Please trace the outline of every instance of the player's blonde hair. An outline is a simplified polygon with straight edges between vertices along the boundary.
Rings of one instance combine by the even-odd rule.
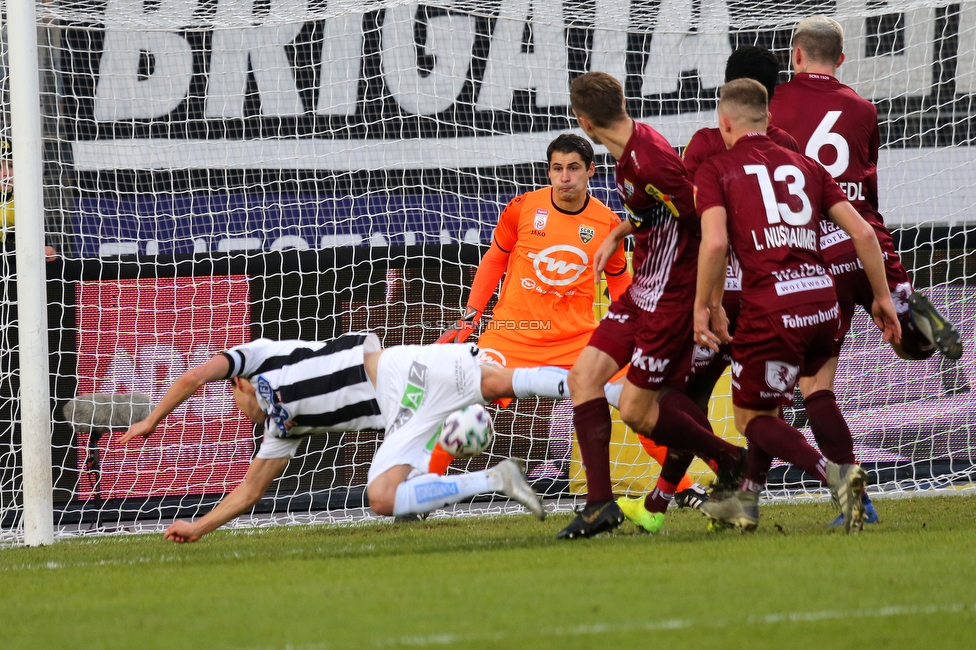
[[[609,127],[627,116],[624,106],[623,87],[617,79],[607,73],[594,71],[581,75],[573,80],[570,87],[570,97],[573,110],[591,121],[594,126],[601,128]]]
[[[843,53],[844,43],[844,31],[842,26],[835,20],[824,15],[817,15],[801,20],[796,26],[793,37],[793,46],[801,49],[805,55],[813,61],[821,64],[836,65]]]
[[[719,111],[731,119],[735,121],[757,126],[765,123],[768,118],[768,95],[765,87],[760,83],[752,79],[743,78],[731,81],[721,87],[720,94]]]

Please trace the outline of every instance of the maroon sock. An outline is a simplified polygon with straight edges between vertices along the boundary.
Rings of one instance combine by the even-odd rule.
[[[852,436],[848,425],[837,404],[835,394],[828,390],[819,390],[803,400],[814,437],[823,455],[829,460],[838,464],[854,464],[855,460]]]
[[[740,489],[755,492],[762,492],[766,483],[768,473],[774,460],[775,459],[757,445],[750,444],[748,448],[747,467]]]
[[[650,436],[657,444],[681,450],[687,450],[702,458],[716,461],[721,469],[731,469],[738,466],[740,459],[739,448],[718,437],[712,432],[710,424],[696,404],[684,394],[671,390],[660,399],[658,420]]]
[[[605,397],[600,397],[574,407],[574,423],[587,482],[587,504],[602,502],[613,498],[610,476],[609,446],[612,425],[608,403]]]
[[[644,506],[647,511],[653,513],[665,513],[672,500],[676,489],[676,484],[668,482],[661,477],[659,477],[653,490],[645,498]]]
[[[746,428],[745,435],[751,446],[755,444],[768,455],[788,462],[826,484],[826,459],[807,443],[800,432],[776,417],[768,416],[759,416],[752,419]]]
[[[659,477],[659,483],[662,481],[675,485],[680,483],[694,459],[694,454],[688,451],[668,448],[664,463],[663,463]]]

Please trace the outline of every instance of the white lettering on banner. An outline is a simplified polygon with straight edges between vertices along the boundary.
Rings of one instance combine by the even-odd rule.
[[[959,34],[957,60],[956,85],[956,94],[976,94],[976,3],[968,2],[960,4],[959,23]]]
[[[833,283],[829,276],[821,276],[819,277],[811,277],[775,283],[775,288],[777,295],[782,296],[800,292],[822,289],[832,287]]]
[[[595,19],[590,69],[606,72],[626,86],[627,69],[627,41],[630,16],[628,11],[622,11],[618,0],[595,0]]]
[[[721,86],[724,81],[724,72],[727,59],[732,51],[728,36],[728,29],[731,22],[726,0],[701,0],[698,20],[692,0],[663,0],[656,14],[649,55],[643,74],[642,95],[652,95],[678,91],[682,71],[697,70],[703,87],[709,88]]]
[[[928,95],[931,89],[935,48],[935,8],[929,7],[903,12],[900,26],[904,33],[903,47],[892,53],[868,51],[868,19],[864,17],[873,7],[873,0],[838,0],[835,6],[836,15],[852,17],[838,20],[844,29],[844,63],[837,71],[838,80],[851,85],[858,94],[870,100],[895,97]]]
[[[842,230],[837,230],[827,235],[821,236],[820,241],[820,249],[823,250],[844,241],[850,240],[849,234]]]
[[[121,347],[115,351],[110,362],[95,385],[95,392],[123,393],[139,392],[148,394],[153,404],[157,404],[175,380],[191,367],[201,365],[213,357],[215,353],[205,346],[196,346],[187,353],[169,345],[159,344],[140,347],[134,356]],[[231,392],[224,384],[214,383],[195,393],[173,411],[173,417],[181,418],[191,413],[201,420],[218,415],[233,415],[236,409]]]
[[[836,304],[828,310],[821,310],[814,314],[804,316],[793,314],[788,315],[786,314],[781,315],[784,328],[789,328],[793,329],[807,327],[833,320],[839,316],[839,305]]]
[[[207,117],[224,118],[240,118],[244,116],[245,92],[249,68],[255,79],[260,97],[262,114],[277,116],[301,115],[304,110],[285,49],[301,31],[303,23],[251,27],[243,29],[214,29],[207,98],[205,111]],[[215,19],[218,24],[237,23],[253,19],[254,0],[218,0]],[[270,16],[294,14],[305,6],[305,0],[270,0]]]
[[[493,34],[487,63],[476,106],[477,110],[510,110],[515,90],[535,90],[536,107],[563,106],[569,105],[569,77],[562,3],[548,0],[502,0]],[[531,52],[522,53],[523,34],[530,15],[533,48]]]
[[[384,78],[398,104],[405,110],[415,114],[430,115],[446,110],[452,106],[466,81],[475,35],[475,17],[457,14],[427,18],[426,45],[421,49],[416,43],[414,26],[417,4],[408,4],[387,10],[382,36],[383,50],[382,54]],[[417,56],[422,53],[432,56],[434,63],[432,69],[422,75]]]
[[[160,31],[144,31],[132,29],[132,24],[148,24],[159,29],[178,29],[189,22],[196,4],[182,0],[161,0],[156,11],[144,12],[143,1],[125,0],[108,0],[105,11],[105,36],[94,105],[95,119],[99,121],[114,121],[151,118],[165,116],[182,103],[188,92],[193,70],[192,50],[188,42],[179,34]],[[148,70],[140,71],[140,64],[144,64]]]
[[[554,245],[537,253],[528,253],[529,258],[533,260],[533,267],[539,280],[546,284],[554,286],[562,286],[570,284],[579,278],[588,267],[588,257],[585,252],[571,245]]]
[[[356,114],[360,65],[363,43],[362,23],[363,17],[360,13],[329,19],[325,21],[319,80],[319,94],[316,113],[330,115],[352,115]]]

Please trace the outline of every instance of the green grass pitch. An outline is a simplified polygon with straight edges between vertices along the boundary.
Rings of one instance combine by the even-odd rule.
[[[0,548],[0,647],[5,648],[491,648],[903,648],[971,648],[976,627],[976,501],[971,496],[877,501],[883,522],[854,537],[823,525],[834,516],[828,504],[764,505],[761,528],[754,534],[706,533],[704,519],[694,511],[670,511],[665,536],[638,535],[629,523],[613,535],[575,542],[556,542],[555,533],[570,520],[567,514],[551,516],[544,524],[524,516],[448,519],[397,525],[321,526],[219,531],[196,544],[178,547],[155,535],[91,538],[62,542],[48,548]]]

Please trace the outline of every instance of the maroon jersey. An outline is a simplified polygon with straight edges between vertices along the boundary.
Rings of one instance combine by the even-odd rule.
[[[877,165],[880,140],[876,108],[872,103],[858,96],[854,90],[828,75],[801,73],[789,82],[780,85],[770,104],[771,122],[784,129],[796,139],[803,153],[821,163],[840,186],[854,207],[878,233],[880,238],[889,235],[878,209],[878,190]],[[824,256],[829,260],[854,250],[847,235],[831,224],[824,223],[821,235]]]
[[[704,128],[697,131],[691,138],[683,151],[682,158],[684,164],[690,178],[694,179],[698,169],[703,162],[713,156],[725,152],[727,148],[718,128]],[[775,143],[795,152],[801,152],[795,139],[788,133],[782,129],[770,124],[767,130],[767,136]]]
[[[726,208],[730,247],[740,261],[743,276],[742,297],[743,311],[762,314],[816,302],[837,301],[833,281],[823,265],[818,239],[820,220],[830,207],[845,200],[845,195],[821,165],[804,156],[778,146],[761,132],[743,137],[727,152],[711,158],[701,165],[695,180],[697,207],[700,215],[713,206]]]
[[[688,142],[682,154],[682,159],[690,179],[694,179],[701,164],[710,157],[723,153],[727,150],[725,143],[718,128],[704,128],[697,131]],[[725,290],[723,297],[723,305],[733,306],[740,301],[741,281],[741,270],[738,261],[734,255],[730,255],[726,271]],[[795,152],[800,152],[797,143],[790,134],[771,125],[766,134],[773,142]]]
[[[695,214],[692,185],[681,160],[666,139],[651,127],[635,121],[634,130],[620,159],[615,164],[616,190],[628,213],[628,218],[635,227],[635,248],[633,257],[634,279],[627,293],[637,306],[648,312],[686,310],[693,304],[697,273],[697,254],[700,241],[700,226]]]

